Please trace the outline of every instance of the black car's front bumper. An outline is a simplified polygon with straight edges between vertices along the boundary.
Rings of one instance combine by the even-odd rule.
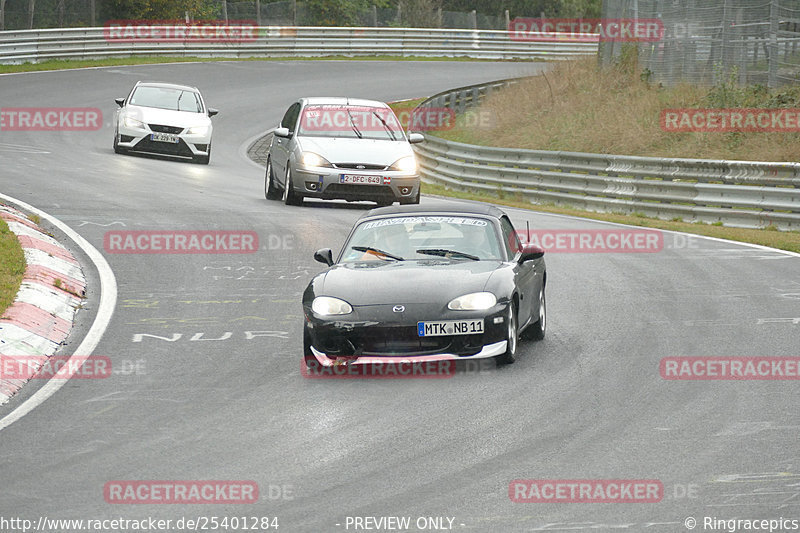
[[[335,362],[351,364],[399,361],[424,361],[490,358],[506,353],[508,330],[508,313],[507,304],[499,304],[487,311],[471,312],[445,310],[435,315],[424,312],[424,306],[405,305],[406,309],[402,314],[393,312],[391,305],[356,307],[351,315],[336,317],[319,317],[306,307],[305,334],[310,352],[322,365],[327,366]],[[484,319],[484,332],[479,334],[419,337],[417,323],[425,321],[472,320]]]

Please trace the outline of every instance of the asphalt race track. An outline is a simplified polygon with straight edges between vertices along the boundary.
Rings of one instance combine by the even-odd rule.
[[[263,171],[243,155],[250,140],[277,124],[285,108],[299,95],[342,95],[392,100],[424,96],[453,87],[537,72],[540,63],[329,61],[271,61],[138,66],[0,76],[0,107],[100,107],[106,126],[95,132],[0,132],[0,191],[58,217],[103,252],[103,234],[110,230],[241,230],[258,232],[262,249],[250,255],[128,255],[103,253],[115,273],[119,294],[113,318],[94,355],[109,356],[116,371],[109,379],[72,380],[42,405],[0,432],[0,517],[99,519],[123,518],[278,517],[281,532],[355,531],[351,517],[450,517],[453,530],[482,532],[604,530],[684,532],[686,517],[703,518],[800,519],[800,422],[798,381],[667,381],[659,375],[659,360],[672,356],[800,356],[800,257],[738,244],[666,234],[661,253],[548,254],[548,333],[544,342],[524,342],[516,365],[461,373],[450,379],[312,380],[301,377],[302,328],[301,291],[322,265],[313,261],[312,252],[327,245],[338,251],[347,230],[368,206],[313,202],[296,208],[263,199]],[[218,108],[210,167],[147,157],[114,155],[112,147],[114,101],[140,79],[198,85],[210,106]],[[111,504],[104,499],[104,484],[116,480],[253,480],[261,489],[258,503],[197,505]],[[509,483],[516,479],[654,479],[663,482],[663,499],[657,503],[515,503],[509,500]],[[517,228],[609,229],[607,224],[509,209]],[[65,352],[79,343],[97,309],[97,274],[88,262],[86,273],[92,291]],[[0,411],[2,419],[42,385],[34,381]]]

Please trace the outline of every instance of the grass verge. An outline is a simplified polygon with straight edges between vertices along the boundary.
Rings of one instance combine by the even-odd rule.
[[[4,312],[13,302],[20,287],[26,266],[24,254],[16,235],[10,231],[5,220],[0,219],[0,317],[2,317]]]
[[[82,68],[124,66],[154,64],[188,62],[254,61],[313,61],[328,60],[332,61],[355,60],[390,61],[465,61],[482,62],[513,61],[511,60],[502,60],[460,57],[433,57],[378,55],[356,55],[352,56],[336,55],[337,56],[314,57],[290,57],[223,58],[180,57],[154,56],[119,58],[112,58],[92,60],[50,60],[37,63],[26,63],[15,65],[0,65],[0,74],[73,69]]]

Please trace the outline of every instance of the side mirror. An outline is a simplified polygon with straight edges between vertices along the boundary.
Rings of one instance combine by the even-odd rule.
[[[219,112],[220,111],[214,108],[208,108],[208,116],[211,117],[212,117],[218,114]]]
[[[115,101],[119,107],[123,107],[125,102],[125,98],[116,98]]]
[[[542,258],[545,254],[544,249],[534,244],[527,243],[523,245],[519,263]]]
[[[287,138],[290,137],[290,133],[288,128],[283,127],[279,127],[274,130],[274,135],[277,137]]]
[[[414,144],[423,142],[425,138],[422,134],[416,133],[410,133],[408,137],[409,143]]]
[[[319,262],[331,266],[335,263],[333,263],[332,250],[329,248],[326,248],[318,250],[314,253],[314,259]]]

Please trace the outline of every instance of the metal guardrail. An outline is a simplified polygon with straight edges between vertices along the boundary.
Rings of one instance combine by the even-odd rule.
[[[108,37],[103,27],[12,31],[0,32],[0,63],[9,64],[57,59],[86,59],[148,55],[217,58],[278,57],[320,57],[334,55],[384,55],[432,57],[464,57],[490,59],[561,59],[597,54],[598,42],[528,42],[512,40],[507,31],[390,28],[290,27],[255,27],[255,38],[230,42],[217,42],[199,39],[163,42],[141,39],[126,42]]]
[[[781,229],[800,230],[800,163],[779,163],[646,157],[485,147],[450,141],[428,134],[424,143],[414,145],[420,164],[423,181],[442,184],[455,189],[521,195],[536,203],[554,203],[588,210],[639,213],[660,218],[679,218],[689,221],[716,222],[739,227],[762,227],[773,225]],[[418,107],[448,107],[459,112],[477,103],[493,90],[509,85],[515,80],[502,80],[492,83],[458,88],[435,95],[422,102]]]

